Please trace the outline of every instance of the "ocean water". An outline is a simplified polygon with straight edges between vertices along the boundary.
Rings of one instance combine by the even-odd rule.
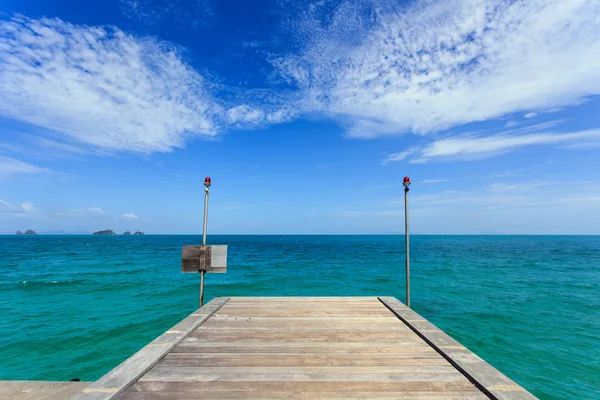
[[[411,237],[412,305],[414,309],[541,399],[600,399],[600,236],[415,236]],[[68,380],[75,377],[94,381],[197,308],[198,303],[199,275],[179,273],[181,246],[200,243],[200,236],[0,236],[0,379]],[[395,236],[209,236],[209,244],[229,244],[228,273],[206,275],[206,301],[217,296],[314,296],[393,295],[404,301],[403,237]]]

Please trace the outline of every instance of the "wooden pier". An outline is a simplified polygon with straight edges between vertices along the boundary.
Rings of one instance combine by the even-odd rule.
[[[232,297],[212,300],[77,395],[75,400],[142,399],[341,399],[531,399],[535,397],[393,297]]]

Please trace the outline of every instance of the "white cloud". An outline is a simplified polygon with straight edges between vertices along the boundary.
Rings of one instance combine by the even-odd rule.
[[[407,150],[399,153],[395,153],[387,155],[382,161],[383,166],[384,165],[390,162],[397,161],[402,161],[406,159],[419,150],[417,149],[409,149]]]
[[[46,172],[51,172],[50,170],[43,168],[30,164],[8,157],[0,156],[0,179],[8,177],[15,174],[34,174]]]
[[[29,213],[35,212],[36,210],[36,209],[32,203],[26,202],[21,204],[21,208],[22,208],[24,212]]]
[[[560,133],[541,133],[519,134],[504,133],[493,136],[485,136],[474,134],[469,134],[435,140],[415,152],[415,157],[410,160],[411,163],[423,163],[434,160],[438,161],[457,160],[470,160],[486,158],[524,147],[537,145],[558,144],[565,144],[563,147],[576,146],[572,149],[587,148],[600,143],[600,129]],[[388,158],[382,160],[386,162]],[[589,145],[584,147],[583,144]]]
[[[140,218],[134,214],[130,213],[126,213],[122,215],[121,218],[127,220],[136,220]]]
[[[0,217],[5,218],[16,218],[20,219],[22,218],[26,218],[38,215],[36,207],[32,203],[26,202],[23,203],[18,206],[13,205],[8,202],[4,200],[0,200]]]
[[[9,153],[25,155],[30,158],[49,160],[58,159],[80,159],[90,154],[101,155],[107,155],[110,153],[90,149],[70,143],[31,134],[21,133],[13,133],[7,141],[11,142],[10,144],[6,143],[0,143],[0,148]]]
[[[107,213],[99,207],[91,207],[89,208],[72,209],[56,213],[56,215],[61,216],[79,217],[94,216],[101,216]]]
[[[120,0],[121,9],[125,15],[148,25],[153,25],[165,21],[175,28],[186,27],[199,28],[211,26],[215,16],[209,0],[196,0],[192,2],[184,0]],[[186,12],[181,12],[183,8]]]
[[[593,0],[537,0],[508,2],[501,0],[424,0],[415,2],[412,6],[362,2],[344,2],[332,11],[327,2],[293,11],[305,17],[293,27],[303,49],[300,53],[274,58],[272,62],[282,79],[302,91],[307,100],[300,105],[311,111],[325,111],[347,125],[349,135],[356,137],[373,137],[410,131],[425,133],[477,121],[482,121],[525,110],[540,110],[577,104],[588,96],[600,94],[600,25],[598,21],[600,2]]]
[[[75,140],[102,148],[140,152],[167,151],[184,145],[184,139],[193,135],[212,136],[229,125],[249,127],[255,124],[281,120],[276,111],[263,111],[241,104],[232,108],[216,100],[209,90],[210,83],[186,63],[177,47],[154,39],[133,36],[113,27],[93,27],[73,25],[56,19],[33,20],[19,15],[9,20],[0,20],[0,61],[3,67],[0,82],[0,115],[34,124],[66,135]],[[60,150],[74,152],[78,150],[64,144]]]
[[[524,115],[524,118],[528,119],[531,118],[537,117],[538,115],[537,113],[531,112],[532,113],[528,113]]]
[[[450,180],[446,179],[428,179],[421,181],[421,183],[427,184],[440,183],[447,182]]]

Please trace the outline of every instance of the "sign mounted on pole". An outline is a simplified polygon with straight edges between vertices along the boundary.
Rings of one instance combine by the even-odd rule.
[[[186,273],[198,273],[202,271],[209,273],[226,273],[227,259],[227,245],[215,245],[211,246],[184,246],[182,250],[182,259],[181,272]]]

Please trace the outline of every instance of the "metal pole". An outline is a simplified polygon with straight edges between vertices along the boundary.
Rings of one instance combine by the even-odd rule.
[[[206,249],[207,222],[208,212],[209,188],[206,184],[205,180],[205,192],[204,215],[203,232],[202,247]],[[205,272],[204,270],[200,272],[200,307],[204,306],[203,305],[204,291],[204,278]]]
[[[410,260],[409,237],[409,233],[408,210],[408,196],[409,188],[406,186],[404,190],[405,194],[405,243],[406,259],[405,263],[406,267],[406,304],[410,309]]]
[[[202,246],[206,247],[207,224],[208,208],[209,192],[209,188],[205,186],[205,194],[204,215],[203,235]]]
[[[205,271],[201,271],[200,276],[200,307],[204,306],[203,305],[204,291],[204,279]]]

